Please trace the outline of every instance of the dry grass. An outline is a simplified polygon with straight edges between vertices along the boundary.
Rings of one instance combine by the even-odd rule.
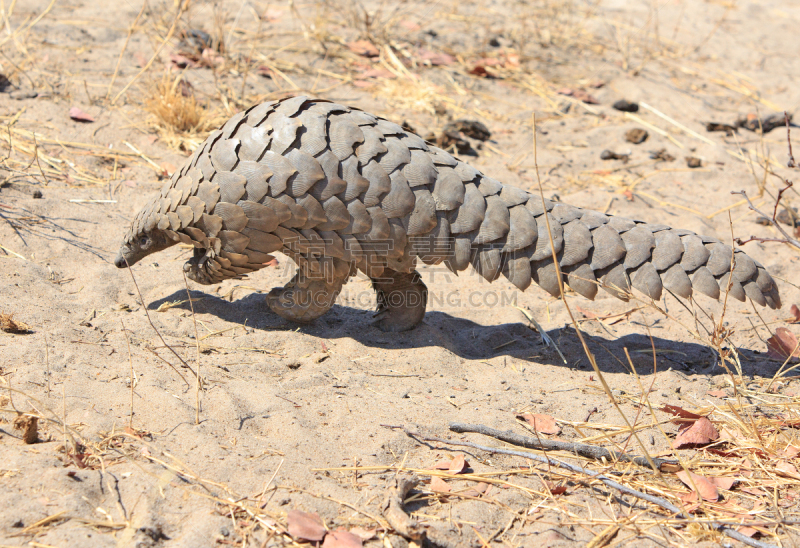
[[[161,79],[150,84],[143,100],[144,108],[153,115],[151,126],[169,146],[185,152],[193,152],[211,132],[222,124],[229,115],[219,108],[202,103],[198,100],[193,89],[180,75],[173,77],[166,73]]]

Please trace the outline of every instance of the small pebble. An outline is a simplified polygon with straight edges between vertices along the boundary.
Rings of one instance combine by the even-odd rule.
[[[614,152],[610,150],[604,150],[600,156],[602,160],[621,160],[625,162],[629,160],[629,154],[619,154]]]
[[[696,157],[686,157],[687,164],[689,168],[697,168],[702,167],[702,160]]]
[[[634,144],[639,144],[643,142],[647,139],[649,135],[647,131],[643,129],[639,128],[634,128],[625,133],[626,141],[630,142]]]
[[[32,196],[35,199],[41,199],[43,196],[42,191],[37,189],[33,191]]]
[[[797,208],[784,208],[777,214],[776,219],[783,224],[788,225],[794,227],[800,225],[800,215]]]
[[[12,99],[19,100],[27,99],[31,98],[35,98],[39,95],[36,91],[30,90],[16,90],[9,93],[9,95]]]
[[[614,109],[624,112],[636,112],[639,110],[639,106],[637,102],[632,102],[622,99],[617,101],[612,105]]]

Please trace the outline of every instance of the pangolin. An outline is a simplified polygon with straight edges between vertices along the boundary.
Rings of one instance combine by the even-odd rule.
[[[394,123],[352,107],[301,96],[256,105],[237,114],[210,135],[185,164],[134,219],[114,263],[121,269],[179,242],[194,246],[194,255],[183,267],[189,278],[201,284],[214,284],[262,269],[279,250],[297,263],[297,273],[285,287],[273,289],[266,298],[272,311],[294,322],[309,322],[325,313],[333,304],[344,283],[359,270],[371,278],[378,298],[377,326],[386,331],[405,331],[423,321],[428,291],[415,269],[416,262],[443,264],[455,274],[471,266],[490,282],[502,275],[522,291],[534,281],[553,296],[560,296],[559,270],[564,283],[579,294],[593,300],[599,288],[627,301],[632,288],[657,301],[665,290],[687,299],[696,291],[717,300],[725,291],[742,302],[748,297],[761,306],[781,307],[777,285],[761,264],[718,240],[687,231],[570,206],[503,184]],[[555,268],[552,246],[560,268]]]

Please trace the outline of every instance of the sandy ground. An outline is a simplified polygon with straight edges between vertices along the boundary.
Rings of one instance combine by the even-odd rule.
[[[352,280],[330,313],[308,326],[289,325],[268,310],[263,294],[291,278],[293,266],[282,256],[277,266],[215,288],[191,286],[194,320],[180,268],[190,252],[175,247],[132,268],[144,305],[129,272],[111,262],[131,218],[161,185],[154,166],[180,166],[185,156],[158,133],[143,106],[149,83],[160,78],[178,41],[172,38],[146,73],[112,106],[111,100],[154,54],[175,17],[173,4],[150,3],[128,43],[109,98],[107,90],[139,4],[58,1],[24,36],[8,37],[49,8],[45,0],[18,2],[2,31],[2,67],[14,86],[0,97],[3,125],[36,132],[41,152],[60,161],[46,182],[32,156],[5,144],[0,195],[0,311],[32,326],[29,334],[0,334],[1,407],[41,414],[40,443],[23,445],[10,412],[0,417],[0,544],[12,546],[265,546],[289,543],[228,503],[246,498],[257,501],[271,527],[282,527],[291,508],[319,514],[329,528],[374,528],[394,465],[423,469],[464,451],[412,439],[391,426],[413,426],[432,435],[461,440],[446,428],[454,420],[528,433],[514,418],[521,410],[551,415],[563,426],[559,439],[644,451],[617,427],[624,424],[585,355],[563,304],[535,286],[521,294],[503,279],[489,285],[473,273],[456,277],[439,267],[421,268],[432,297],[424,324],[410,333],[384,334],[370,324],[376,300],[366,280]],[[493,135],[469,162],[506,184],[536,189],[531,118],[536,112],[538,160],[545,193],[569,203],[688,229],[720,238],[777,237],[730,192],[742,190],[757,198],[762,181],[774,196],[781,180],[764,172],[765,161],[786,177],[786,132],[706,133],[706,121],[733,123],[738,117],[798,108],[800,57],[791,45],[800,24],[800,6],[777,1],[560,4],[473,1],[402,4],[402,13],[383,29],[391,6],[384,5],[369,32],[398,46],[450,53],[456,60],[441,67],[409,67],[420,78],[370,78],[358,64],[376,64],[341,45],[366,34],[344,4],[269,4],[249,2],[195,3],[178,28],[224,29],[229,57],[222,68],[188,68],[184,75],[202,99],[235,112],[251,99],[306,93],[353,105],[413,126],[421,135],[439,131],[450,117],[481,120]],[[732,389],[691,309],[669,297],[660,312],[644,303],[622,302],[602,293],[593,303],[573,295],[568,298],[622,413],[643,426],[639,436],[650,454],[669,457],[675,423],[652,429],[650,412],[639,404],[643,385],[654,408],[667,404],[693,409],[724,401],[707,393]],[[482,499],[424,497],[408,506],[423,523],[439,525],[440,545],[583,546],[611,524],[648,510],[597,485],[571,483],[565,495],[548,496],[543,481],[548,469],[518,475],[523,459],[468,449],[466,457],[475,472],[492,472],[523,489],[496,487]],[[741,386],[762,386],[782,365],[764,354],[771,329],[785,324],[789,305],[800,301],[800,255],[783,244],[750,242],[744,248],[777,277],[785,309],[756,311],[750,303],[729,302],[723,321],[742,363]],[[722,537],[672,534],[646,525],[623,528],[608,545],[715,545]],[[493,79],[468,73],[480,58],[500,58],[502,50],[520,55]],[[643,106],[637,114],[647,126],[610,107],[620,98],[643,102],[682,125],[676,125]],[[789,379],[774,385],[784,401],[798,403],[798,381]],[[565,360],[532,329],[519,308],[529,311],[553,340]],[[368,546],[405,546],[405,538],[379,530]],[[557,91],[584,88],[598,101],[589,105]],[[647,128],[650,138],[637,146],[624,140],[627,130]],[[724,306],[701,297],[697,304],[718,320]],[[94,123],[74,122],[66,113],[75,105],[93,117]],[[604,149],[630,154],[630,162],[599,159]],[[199,425],[194,375],[188,367],[201,370]],[[676,160],[656,163],[649,154],[662,148]],[[798,544],[796,531],[780,529],[786,546]],[[238,59],[256,58],[245,81]],[[269,79],[254,72],[259,64],[277,68]],[[688,169],[686,156],[701,158],[702,168]],[[677,451],[685,459],[699,458],[697,449]],[[767,195],[756,201],[769,210],[774,201]],[[330,468],[375,467],[358,473]],[[782,512],[798,512],[795,498]],[[640,378],[632,375],[625,348]]]

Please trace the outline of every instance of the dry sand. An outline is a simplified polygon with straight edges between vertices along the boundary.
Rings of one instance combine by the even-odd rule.
[[[110,100],[139,72],[168,33],[175,13],[173,3],[149,3],[127,46],[109,98],[106,92],[140,4],[25,0],[3,22],[0,66],[17,88],[0,96],[3,125],[36,132],[39,149],[52,164],[21,150],[30,140],[8,131],[0,174],[0,310],[31,326],[28,334],[0,334],[1,407],[40,414],[39,444],[24,445],[11,411],[0,416],[0,544],[11,546],[270,546],[290,542],[282,532],[289,509],[317,512],[329,528],[375,528],[394,465],[423,469],[456,454],[466,454],[470,467],[523,488],[496,487],[482,499],[423,497],[407,506],[424,524],[435,524],[440,546],[583,546],[616,521],[622,530],[606,545],[716,545],[724,537],[630,523],[660,514],[601,486],[570,482],[565,494],[549,496],[542,479],[559,481],[546,467],[519,474],[524,459],[416,441],[390,426],[413,426],[432,435],[462,439],[447,430],[449,421],[473,422],[529,434],[514,418],[520,410],[550,415],[561,421],[561,438],[669,457],[676,424],[655,426],[624,352],[626,348],[654,407],[724,407],[733,387],[763,389],[782,364],[766,356],[766,340],[777,326],[800,332],[786,321],[789,305],[800,301],[800,254],[783,244],[750,242],[744,248],[778,278],[784,310],[755,310],[750,303],[728,302],[724,320],[744,375],[727,375],[692,312],[670,296],[663,305],[669,317],[644,303],[621,302],[602,292],[594,302],[568,297],[601,371],[625,416],[641,425],[644,449],[618,428],[624,420],[603,389],[579,342],[563,304],[535,286],[521,294],[503,279],[489,285],[473,273],[456,277],[438,266],[420,269],[433,297],[424,324],[410,333],[384,334],[370,324],[376,300],[366,279],[352,280],[330,313],[306,327],[288,324],[267,310],[263,294],[291,278],[293,266],[287,259],[246,279],[209,287],[190,286],[195,315],[190,311],[181,266],[191,252],[175,247],[132,268],[152,326],[129,271],[115,269],[112,259],[132,217],[160,186],[154,165],[180,166],[185,157],[165,134],[157,132],[142,102],[168,65],[178,40],[166,44],[149,70],[113,105]],[[786,177],[786,131],[706,133],[704,123],[798,108],[800,61],[796,48],[800,6],[783,2],[683,2],[534,3],[468,2],[406,3],[385,28],[394,6],[387,3],[368,26],[349,3],[276,5],[257,2],[194,3],[177,28],[222,29],[228,49],[222,66],[189,68],[184,75],[202,101],[230,114],[253,101],[303,92],[350,104],[414,127],[422,135],[440,130],[449,117],[479,119],[492,131],[492,140],[468,160],[491,177],[528,190],[536,187],[530,116],[536,111],[538,161],[545,193],[569,203],[721,237],[778,237],[730,193],[741,189],[758,198],[761,183],[774,195],[782,182],[763,165]],[[342,44],[365,36],[415,55],[420,48],[455,55],[452,65],[404,67],[359,56]],[[788,417],[798,417],[799,383],[791,377],[772,386]],[[690,133],[643,107],[636,113],[647,126],[610,107],[619,98],[643,102],[689,128]],[[777,483],[785,515],[797,514],[798,481],[789,475]],[[519,54],[488,79],[468,72],[483,58],[506,59]],[[405,546],[403,537],[380,529],[367,546]],[[564,356],[545,344],[518,308],[530,311]],[[252,508],[262,504],[262,526],[231,502],[247,498]],[[584,88],[598,101],[589,105],[557,91]],[[650,137],[638,146],[625,141],[626,130],[647,128]],[[754,496],[726,490],[724,498],[752,508]],[[94,123],[74,122],[67,113],[75,105],[93,117]],[[719,319],[723,305],[701,297],[697,304]],[[604,149],[630,154],[630,162],[600,160]],[[695,463],[712,456],[694,448],[676,452]],[[769,401],[730,399],[753,413]],[[797,545],[796,530],[780,527],[784,545]],[[198,425],[194,374],[183,363],[201,372]],[[656,163],[649,153],[663,148],[676,160]],[[701,158],[702,168],[688,169],[686,156]],[[766,194],[756,202],[769,210],[775,202]],[[376,467],[359,473],[325,468]],[[673,493],[690,492],[672,477]],[[451,480],[454,491],[475,483]],[[379,79],[363,73],[375,66]]]

